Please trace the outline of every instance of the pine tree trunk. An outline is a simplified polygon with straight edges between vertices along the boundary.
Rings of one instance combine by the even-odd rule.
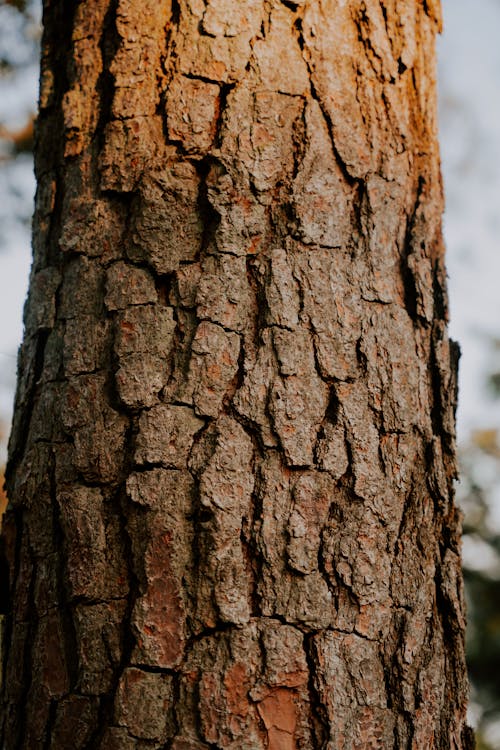
[[[34,257],[8,470],[9,509],[4,529],[11,584],[11,607],[4,636],[3,745],[7,750],[157,750],[466,749],[474,746],[464,718],[466,698],[458,513],[453,504],[456,347],[447,339],[445,278],[441,232],[442,195],[436,135],[434,38],[440,24],[438,0],[109,0],[46,0],[36,166],[38,185],[34,231]]]

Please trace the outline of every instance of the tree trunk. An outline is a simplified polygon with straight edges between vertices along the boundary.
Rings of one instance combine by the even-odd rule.
[[[474,745],[464,719],[466,699],[458,513],[453,504],[454,437],[457,349],[447,338],[445,277],[441,231],[442,194],[436,138],[434,37],[440,23],[438,0],[86,0],[46,0],[36,164],[38,186],[34,231],[34,257],[8,470],[10,506],[4,528],[11,583],[11,607],[5,631],[3,746],[8,750],[157,750],[442,749],[466,750]]]

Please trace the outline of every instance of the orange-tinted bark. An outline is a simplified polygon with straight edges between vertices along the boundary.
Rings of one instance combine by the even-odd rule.
[[[10,506],[7,521],[12,603],[7,625],[2,740],[8,749],[351,750],[388,748],[469,750],[473,742],[465,723],[466,694],[458,513],[453,503],[456,348],[447,338],[445,277],[441,231],[442,196],[436,135],[434,39],[440,23],[438,3],[418,0],[271,0],[92,0],[78,2],[46,1],[38,136],[34,259],[8,471]]]

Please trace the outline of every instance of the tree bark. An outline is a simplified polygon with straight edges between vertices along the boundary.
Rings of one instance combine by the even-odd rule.
[[[453,503],[457,347],[447,339],[445,274],[441,230],[442,194],[436,131],[434,39],[441,22],[438,0],[170,0],[46,0],[36,158],[38,186],[34,227],[34,256],[8,469],[9,508],[3,529],[11,579],[3,690],[3,748],[20,749],[185,750],[411,749],[466,750],[474,745],[464,717],[467,692],[463,641],[464,619],[459,544],[459,515]]]

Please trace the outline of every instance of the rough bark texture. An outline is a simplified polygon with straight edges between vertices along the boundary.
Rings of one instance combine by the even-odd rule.
[[[7,750],[147,750],[274,750],[399,748],[467,750],[474,742],[464,723],[466,696],[458,514],[453,504],[456,347],[446,337],[446,298],[441,231],[442,196],[436,136],[434,40],[441,18],[437,0],[86,0],[46,0],[36,171],[38,176],[33,265],[8,473],[11,506],[4,524],[13,600],[5,636],[8,649],[4,672],[3,745]]]

